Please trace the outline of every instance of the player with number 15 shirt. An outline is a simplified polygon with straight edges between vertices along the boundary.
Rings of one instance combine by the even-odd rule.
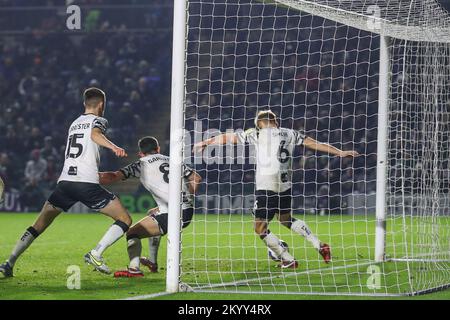
[[[129,214],[116,196],[99,185],[98,169],[100,160],[99,150],[100,146],[112,150],[118,158],[127,156],[125,150],[117,146],[106,137],[107,121],[103,117],[106,107],[106,94],[98,88],[89,88],[84,91],[84,112],[69,126],[64,165],[57,186],[44,204],[40,213],[34,224],[27,229],[15,246],[8,260],[0,266],[0,274],[6,277],[12,277],[15,263],[19,257],[23,254],[36,238],[44,232],[61,212],[69,210],[75,203],[80,202],[92,209],[100,212],[112,218],[115,222],[107,231],[94,249],[84,255],[85,262],[91,265],[98,271],[109,275],[110,270],[104,261],[103,254],[107,248],[113,244],[127,232],[132,222]]]
[[[71,124],[69,128],[65,154],[65,160],[62,172],[58,182],[63,181],[83,182],[88,183],[94,183],[98,184],[99,180],[98,175],[98,168],[100,161],[99,145],[94,142],[91,138],[92,129],[97,128],[104,134],[106,133],[108,122],[105,118],[97,116],[93,114],[82,114]]]

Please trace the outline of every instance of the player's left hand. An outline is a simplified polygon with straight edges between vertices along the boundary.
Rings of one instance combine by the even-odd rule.
[[[340,155],[340,157],[344,158],[345,157],[357,157],[361,155],[356,151],[352,150],[350,151],[342,151]]]

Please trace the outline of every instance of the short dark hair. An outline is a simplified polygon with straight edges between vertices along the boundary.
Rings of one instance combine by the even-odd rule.
[[[151,136],[147,136],[142,138],[141,138],[138,143],[139,148],[142,153],[147,154],[154,153],[157,149],[159,147],[159,143],[157,139],[155,137]]]
[[[96,106],[99,102],[103,102],[105,104],[106,97],[105,92],[100,89],[95,87],[92,87],[85,90],[83,95],[84,97],[84,105],[87,107],[92,107]]]

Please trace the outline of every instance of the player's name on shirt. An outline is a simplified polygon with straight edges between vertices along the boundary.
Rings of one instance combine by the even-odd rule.
[[[158,161],[163,161],[168,160],[168,157],[164,156],[155,156],[151,158],[146,160],[148,163],[152,163]]]
[[[284,131],[276,130],[272,130],[271,133],[274,136],[279,136],[288,137],[288,132]]]
[[[77,130],[85,130],[90,128],[91,127],[91,123],[89,122],[87,123],[81,123],[75,124],[70,127],[69,132],[71,132]]]

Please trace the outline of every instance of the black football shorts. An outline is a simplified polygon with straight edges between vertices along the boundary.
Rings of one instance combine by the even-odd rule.
[[[61,209],[64,211],[68,211],[76,202],[80,202],[92,209],[97,211],[102,209],[108,205],[110,201],[114,200],[116,196],[99,185],[100,184],[82,182],[60,181],[53,192],[48,198],[48,202],[56,208]]]
[[[162,214],[152,215],[152,216],[158,223],[161,232],[161,236],[167,234],[168,230],[168,214],[166,213],[160,213]],[[194,209],[192,208],[187,208],[182,211],[182,226],[183,230],[185,228],[191,223],[193,216]]]
[[[254,206],[253,215],[257,218],[263,220],[271,221],[277,213],[286,214],[291,212],[291,204],[292,200],[291,189],[289,189],[281,193],[277,193],[272,191],[266,190],[257,190],[255,194],[255,202]]]

